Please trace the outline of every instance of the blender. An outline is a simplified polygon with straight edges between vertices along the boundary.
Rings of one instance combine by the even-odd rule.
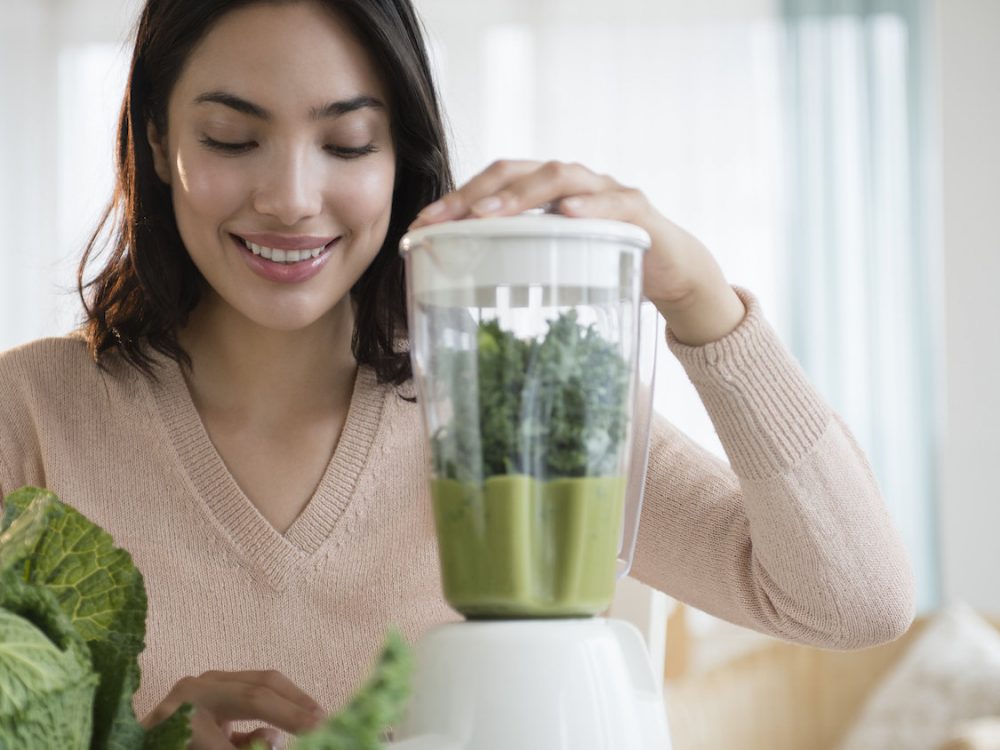
[[[658,318],[653,310],[652,339],[640,358],[642,261],[650,239],[642,229],[621,222],[540,215],[455,221],[418,229],[404,236],[400,248],[405,261],[414,377],[431,455],[431,491],[444,597],[466,620],[433,628],[418,642],[412,698],[392,748],[415,750],[662,750],[670,745],[662,694],[639,631],[627,622],[601,617],[612,601],[617,580],[628,572],[634,552],[645,476]]]

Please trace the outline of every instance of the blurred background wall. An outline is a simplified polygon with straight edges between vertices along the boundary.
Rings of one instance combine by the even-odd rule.
[[[950,599],[962,598],[994,614],[1000,613],[1000,543],[1000,486],[994,473],[1000,453],[1000,332],[996,327],[1000,273],[1000,232],[996,231],[1000,201],[1000,3],[992,0],[940,0],[936,1],[938,53],[936,64],[938,95],[934,114],[940,131],[940,178],[936,186],[943,219],[941,272],[944,280],[944,333],[940,352],[946,376],[943,429],[940,436],[942,477],[939,507],[943,593]]]

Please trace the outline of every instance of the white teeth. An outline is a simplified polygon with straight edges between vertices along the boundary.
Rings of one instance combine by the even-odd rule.
[[[287,251],[279,249],[266,247],[245,240],[241,241],[256,255],[263,257],[273,262],[289,264],[312,258],[318,257],[324,250],[325,246],[310,250],[293,250]]]

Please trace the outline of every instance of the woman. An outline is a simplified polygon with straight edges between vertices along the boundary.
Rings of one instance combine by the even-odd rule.
[[[706,248],[651,207],[642,194],[578,165],[503,161],[453,191],[441,120],[420,31],[408,0],[148,0],[142,13],[118,138],[118,187],[104,226],[111,252],[92,282],[84,285],[84,270],[98,253],[97,234],[80,268],[87,323],[79,335],[36,342],[0,357],[0,493],[28,484],[47,486],[112,533],[145,574],[150,606],[142,685],[134,704],[146,727],[158,723],[185,701],[195,704],[193,748],[230,748],[310,727],[355,688],[391,622],[415,639],[425,628],[456,617],[442,601],[427,490],[427,462],[405,345],[406,321],[398,241],[408,227],[465,217],[512,214],[547,203],[566,215],[622,219],[646,228],[654,242],[645,259],[644,293],[668,320],[670,345],[695,383],[716,425],[732,468],[711,457],[661,419],[654,424],[647,489],[633,576],[717,616],[788,639],[831,647],[860,647],[895,638],[908,627],[914,606],[911,572],[864,457],[767,326],[751,293],[730,287]],[[253,732],[235,731],[233,721],[264,723]]]

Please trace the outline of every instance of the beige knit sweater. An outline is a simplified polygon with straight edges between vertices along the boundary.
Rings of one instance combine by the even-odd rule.
[[[47,487],[110,532],[132,555],[145,577],[149,601],[147,642],[135,707],[140,718],[182,677],[210,670],[278,669],[332,710],[340,705],[366,674],[388,625],[396,623],[411,640],[432,625],[458,617],[442,601],[428,490],[428,460],[418,406],[402,399],[394,387],[378,385],[370,368],[359,369],[346,426],[319,487],[303,513],[283,535],[270,526],[243,494],[210,442],[177,365],[160,358],[157,384],[110,356],[104,373],[92,363],[80,338],[43,339],[0,355],[0,496],[27,484]],[[739,328],[722,340],[697,348],[669,341],[696,386],[717,428],[733,469],[696,445],[660,417],[654,422],[645,502],[633,575],[669,594],[725,619],[788,639],[836,648],[862,647],[897,637],[909,626],[914,606],[911,570],[866,461],[844,426],[812,389],[762,317],[755,299],[740,289],[749,314]]]

